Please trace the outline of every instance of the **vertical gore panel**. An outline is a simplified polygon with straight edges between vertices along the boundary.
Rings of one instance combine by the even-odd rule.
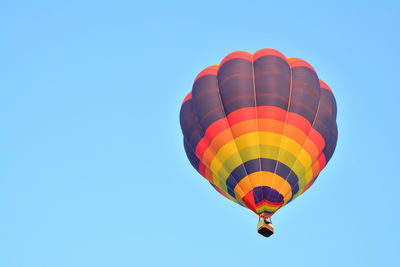
[[[254,107],[255,100],[254,99],[253,77],[252,68],[252,62],[247,59],[239,58],[233,58],[222,64],[218,72],[218,82],[220,90],[222,102],[223,102],[226,114],[227,116],[232,112],[241,108],[248,107]]]
[[[296,67],[292,69],[293,78],[292,79],[292,91],[291,102],[289,111],[300,115],[307,119],[311,124],[313,123],[318,105],[319,101],[320,93],[319,81],[318,77],[315,72],[308,68],[304,67]]]
[[[254,75],[256,98],[257,106],[271,106],[279,108],[283,110],[273,109],[269,112],[280,112],[288,110],[288,106],[290,91],[291,76],[290,67],[286,59],[277,55],[271,53],[271,51],[264,50],[263,56],[256,59],[254,63]],[[271,153],[267,147],[261,145],[260,150],[261,155],[267,155]],[[263,198],[272,201],[265,190],[262,190]],[[264,135],[260,135],[260,143],[266,143],[269,141],[262,139]],[[276,130],[277,132],[282,134],[284,129],[282,127]],[[279,139],[275,144],[276,148],[280,147]],[[271,161],[261,161],[261,164],[266,164]],[[261,166],[261,169],[268,169],[268,166]],[[274,166],[272,172],[275,170],[275,164]],[[262,129],[261,125],[257,126]],[[280,117],[278,113],[276,117]]]
[[[195,154],[188,143],[184,137],[184,148],[187,156],[192,166],[199,172],[199,165],[200,161]]]
[[[218,73],[218,82],[221,95],[221,99],[227,115],[229,125],[233,125],[232,121],[237,119],[243,116],[249,118],[257,118],[255,106],[255,94],[253,70],[252,55],[245,52],[237,52],[229,55],[221,64]],[[254,138],[258,139],[258,129],[256,120],[252,120],[250,125],[245,126],[255,132],[255,136],[246,136],[241,134],[245,129],[239,127],[231,128],[233,137],[241,158],[241,162],[237,162],[242,170],[246,176],[254,169],[259,168],[260,164],[260,157],[259,146],[251,146],[250,144],[254,143]],[[243,163],[243,158],[253,159],[257,159],[257,163],[248,165],[249,171]],[[252,188],[256,181],[248,180],[249,185],[245,188]],[[243,108],[248,108],[242,110],[238,113],[233,114],[233,112]],[[249,192],[245,189],[242,198]]]
[[[185,137],[188,144],[191,147],[194,152],[195,150],[197,145],[202,138],[203,136],[203,132],[200,127],[198,123],[197,118],[194,113],[193,110],[192,103],[192,99],[190,99],[185,101],[182,105],[180,113],[180,121],[181,127],[184,137]]]
[[[321,134],[325,141],[325,146],[322,152],[324,153],[327,163],[332,156],[336,146],[338,134],[337,126],[336,121],[337,108],[335,99],[332,93],[329,88],[325,83],[321,82],[321,95],[319,112],[313,127],[316,130]]]
[[[275,106],[287,110],[290,90],[290,68],[287,61],[277,56],[272,55],[268,55],[258,58],[254,63],[255,86],[257,106]]]
[[[219,178],[221,188],[226,188],[228,194],[235,198],[237,194],[243,195],[240,189],[236,191],[232,188],[225,181],[228,177],[223,177],[219,172],[222,168],[224,173],[231,173],[236,167],[242,163],[241,159],[236,147],[234,146],[229,151],[233,154],[228,157],[232,160],[226,163],[228,155],[224,154],[218,154],[220,148],[228,144],[234,139],[230,131],[230,127],[225,115],[225,110],[218,85],[217,74],[218,69],[213,66],[208,68],[207,74],[198,78],[195,83],[192,90],[192,103],[194,112],[200,124],[202,130],[206,139],[211,140],[212,138],[211,134],[207,130],[210,126],[210,125],[219,120],[223,129],[229,129],[225,139],[218,141],[225,143],[209,142],[209,148],[215,155],[213,159],[207,163]],[[222,163],[221,169],[213,169],[213,163],[218,162]]]
[[[197,117],[202,129],[205,131],[212,123],[220,119],[225,117],[224,110],[220,100],[218,84],[216,75],[206,75],[197,79],[193,86],[192,92],[193,110]]]

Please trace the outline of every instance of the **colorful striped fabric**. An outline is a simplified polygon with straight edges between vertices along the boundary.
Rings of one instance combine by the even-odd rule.
[[[195,169],[222,195],[264,217],[269,217],[282,207],[303,193],[311,186],[334,152],[338,135],[336,120],[336,104],[334,96],[329,87],[319,79],[311,64],[297,58],[286,58],[281,52],[271,49],[262,49],[253,54],[241,51],[232,53],[225,57],[220,64],[211,66],[203,70],[196,78],[192,90],[183,101],[180,113],[180,121],[184,139],[184,147],[188,158]]]

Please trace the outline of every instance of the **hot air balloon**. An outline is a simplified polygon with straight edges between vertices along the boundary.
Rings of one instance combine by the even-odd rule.
[[[335,98],[327,84],[320,80],[314,68],[305,61],[297,58],[287,58],[275,49],[262,49],[253,54],[242,51],[234,52],[225,57],[220,64],[207,67],[196,77],[191,91],[184,100],[180,112],[180,123],[184,138],[184,149],[191,164],[220,194],[234,202],[251,210],[259,216],[258,232],[265,236],[269,236],[274,232],[270,219],[275,212],[308,190],[332,156],[336,146],[338,135],[336,120],[337,111]]]

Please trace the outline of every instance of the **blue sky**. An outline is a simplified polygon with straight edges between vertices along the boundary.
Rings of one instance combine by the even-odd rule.
[[[397,266],[400,243],[398,190],[400,186],[398,169],[399,131],[399,30],[399,4],[394,1],[363,1],[326,3],[322,1],[293,2],[261,1],[243,4],[238,1],[218,2],[154,2],[146,4],[132,1],[1,1],[0,9],[0,267],[205,266]],[[338,104],[339,141],[334,156],[311,189],[273,216],[276,233],[267,240],[256,233],[257,216],[220,196],[190,165],[184,153],[178,115],[181,103],[198,72],[209,65],[219,63],[226,54],[238,50],[253,52],[266,47],[275,48],[286,55],[305,59],[317,70],[319,77],[331,86]]]

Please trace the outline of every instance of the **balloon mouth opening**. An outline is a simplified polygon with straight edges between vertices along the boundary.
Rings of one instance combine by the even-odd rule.
[[[269,217],[273,215],[278,209],[284,205],[284,197],[280,193],[273,189],[268,186],[261,186],[253,188],[249,193],[245,194],[247,195],[243,198],[243,201],[249,209],[250,209],[261,217]]]

